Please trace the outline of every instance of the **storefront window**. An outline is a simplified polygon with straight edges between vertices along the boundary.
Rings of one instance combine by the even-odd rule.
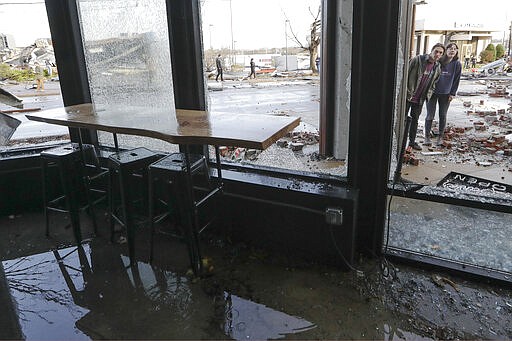
[[[301,123],[293,132],[264,151],[252,150],[230,146],[223,150],[223,161],[238,164],[248,164],[295,170],[311,173],[325,173],[338,176],[346,176],[348,147],[348,110],[349,106],[351,33],[352,21],[352,8],[350,2],[344,2],[338,14],[347,35],[337,38],[337,43],[343,45],[343,53],[336,55],[337,69],[331,71],[338,76],[340,104],[336,108],[334,123],[343,127],[328,127],[335,131],[334,148],[336,155],[320,155],[320,137],[327,132],[320,130],[321,68],[323,29],[322,0],[285,0],[279,2],[280,9],[268,11],[264,9],[275,7],[275,2],[269,0],[259,1],[256,13],[248,8],[244,1],[207,0],[201,2],[203,51],[209,110],[213,112],[229,112],[301,117]],[[222,68],[222,76],[218,71],[217,62]],[[341,51],[333,43],[331,48]]]
[[[509,100],[503,94],[504,72],[501,79],[485,71],[487,64],[483,59],[485,47],[490,44],[500,45],[503,32],[495,28],[498,21],[502,23],[502,29],[508,27],[502,15],[476,13],[465,7],[458,7],[458,11],[447,11],[443,4],[435,2],[403,1],[404,18],[400,25],[402,48],[399,53],[397,76],[398,80],[395,125],[390,174],[390,197],[388,229],[385,239],[388,246],[410,252],[499,271],[511,272],[512,268],[507,259],[507,250],[510,246],[510,214],[512,210],[512,166],[509,155],[512,139],[509,135],[510,118],[507,109]],[[436,83],[436,97],[455,95],[448,103],[444,132],[439,117],[440,104],[426,101],[422,105],[416,131],[415,147],[409,139],[407,129],[405,108],[409,58],[429,54],[436,42],[450,47],[457,54],[451,58],[461,72],[447,93],[441,93],[441,83]],[[451,72],[443,66],[443,76]],[[433,115],[427,117],[429,104]],[[447,60],[441,59],[443,65],[447,65]],[[477,58],[472,66],[472,56]],[[441,13],[451,13],[445,16]]]
[[[92,101],[96,105],[125,105],[145,107],[161,107],[174,108],[173,87],[165,0],[128,1],[122,0],[95,1],[78,0],[78,5],[83,43]],[[168,151],[177,148],[155,139],[124,135],[119,137],[120,145],[127,147],[137,147],[144,146],[152,149]],[[101,143],[112,145],[113,141],[110,133],[98,132]]]

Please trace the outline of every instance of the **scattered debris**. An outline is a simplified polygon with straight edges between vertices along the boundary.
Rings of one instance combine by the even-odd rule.
[[[436,285],[440,287],[444,287],[445,284],[450,284],[448,285],[452,286],[458,293],[460,290],[454,282],[447,278],[436,274],[432,274],[431,278],[432,280]]]
[[[443,152],[439,151],[431,151],[427,152],[421,152],[422,155],[428,156],[439,155],[443,155]]]
[[[21,109],[23,108],[23,100],[11,93],[5,90],[0,87],[0,103],[3,103],[16,108]]]

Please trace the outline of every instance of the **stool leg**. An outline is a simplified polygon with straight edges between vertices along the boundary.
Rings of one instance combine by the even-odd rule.
[[[72,189],[79,187],[73,186],[73,182],[76,181],[70,174],[73,174],[73,167],[72,163],[67,162],[63,162],[62,167],[59,167],[60,171],[60,175],[64,189],[64,193],[66,197],[66,205],[77,244],[81,244],[82,239],[81,237],[81,233],[79,217],[79,210],[78,197],[76,191]]]
[[[98,235],[98,229],[95,212],[94,206],[90,191],[91,189],[89,181],[86,175],[85,177],[82,177],[84,183],[87,205],[87,209],[92,221],[94,234],[95,236]]]
[[[126,230],[129,253],[130,262],[130,266],[135,265],[135,253],[134,236],[135,232],[134,230],[132,214],[131,210],[129,206],[131,202],[131,194],[130,185],[128,179],[130,174],[125,174],[124,170],[120,170],[119,173],[120,181],[121,205],[125,222],[125,226]]]
[[[180,177],[175,185],[175,196],[179,198],[179,194],[185,197],[183,199],[178,201],[178,209],[180,213],[180,218],[187,244],[192,269],[197,277],[202,271],[202,262],[199,247],[199,240],[193,216],[194,212],[194,207],[193,198],[190,192],[192,190],[189,186],[188,176],[187,174]]]
[[[154,182],[158,179],[154,179],[152,175],[151,168],[148,172],[148,202],[150,230],[151,235],[150,236],[150,253],[149,262],[152,263],[154,254],[154,236],[155,232],[154,215]]]
[[[109,222],[111,235],[110,238],[112,243],[114,242],[115,232],[115,221],[113,215],[115,213],[114,200],[114,186],[115,170],[114,172],[113,170],[109,172],[108,180],[109,178],[108,185],[108,200]]]
[[[47,166],[48,168],[47,161],[43,156],[42,158],[42,168],[41,166],[42,172],[42,190],[44,210],[45,224],[45,233],[48,238],[49,236],[49,220],[48,201],[48,195],[47,190],[48,190],[46,182],[47,181],[48,171]]]

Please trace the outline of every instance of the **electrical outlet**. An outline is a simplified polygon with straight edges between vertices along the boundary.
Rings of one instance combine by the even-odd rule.
[[[342,225],[343,221],[343,212],[342,208],[336,207],[327,207],[325,213],[326,219],[326,223],[332,225]]]

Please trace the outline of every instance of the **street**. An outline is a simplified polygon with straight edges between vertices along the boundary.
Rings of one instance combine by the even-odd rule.
[[[402,172],[403,178],[417,183],[435,185],[452,170],[512,185],[512,166],[510,155],[510,146],[493,150],[488,149],[483,145],[478,145],[475,140],[487,140],[497,135],[506,137],[512,144],[512,129],[511,114],[507,111],[511,100],[505,96],[491,96],[502,83],[510,87],[509,77],[502,80],[480,79],[461,80],[459,94],[452,102],[448,112],[447,126],[453,131],[463,131],[463,134],[452,134],[447,148],[424,148],[419,152],[414,152],[414,157],[418,160],[417,165],[404,164]],[[207,101],[211,112],[240,112],[296,116],[300,117],[302,124],[295,130],[305,132],[307,137],[318,136],[319,118],[319,77],[297,78],[262,78],[254,80],[240,80],[234,79],[223,82],[208,81]],[[263,165],[305,171],[322,172],[341,176],[347,171],[345,162],[318,157],[318,143],[314,140],[304,144],[299,150],[292,151],[290,146],[291,138],[286,145],[273,145],[268,149],[249,158],[239,151],[228,157],[234,162],[250,162]],[[23,122],[12,137],[13,147],[21,145],[51,140],[53,136],[61,138],[67,134],[67,128],[40,123],[27,121],[23,113],[12,114]],[[62,106],[59,82],[47,82],[45,92],[37,92],[33,89],[26,89],[26,85],[2,85],[5,89],[23,99],[25,108],[37,108],[46,109]],[[423,124],[426,113],[425,107],[419,120],[418,135],[418,143],[423,142]],[[167,148],[156,145],[158,141],[151,141],[157,149]],[[481,127],[474,128],[476,123],[481,123]],[[436,127],[437,115],[434,121],[434,132]],[[130,141],[134,137],[122,137]]]

